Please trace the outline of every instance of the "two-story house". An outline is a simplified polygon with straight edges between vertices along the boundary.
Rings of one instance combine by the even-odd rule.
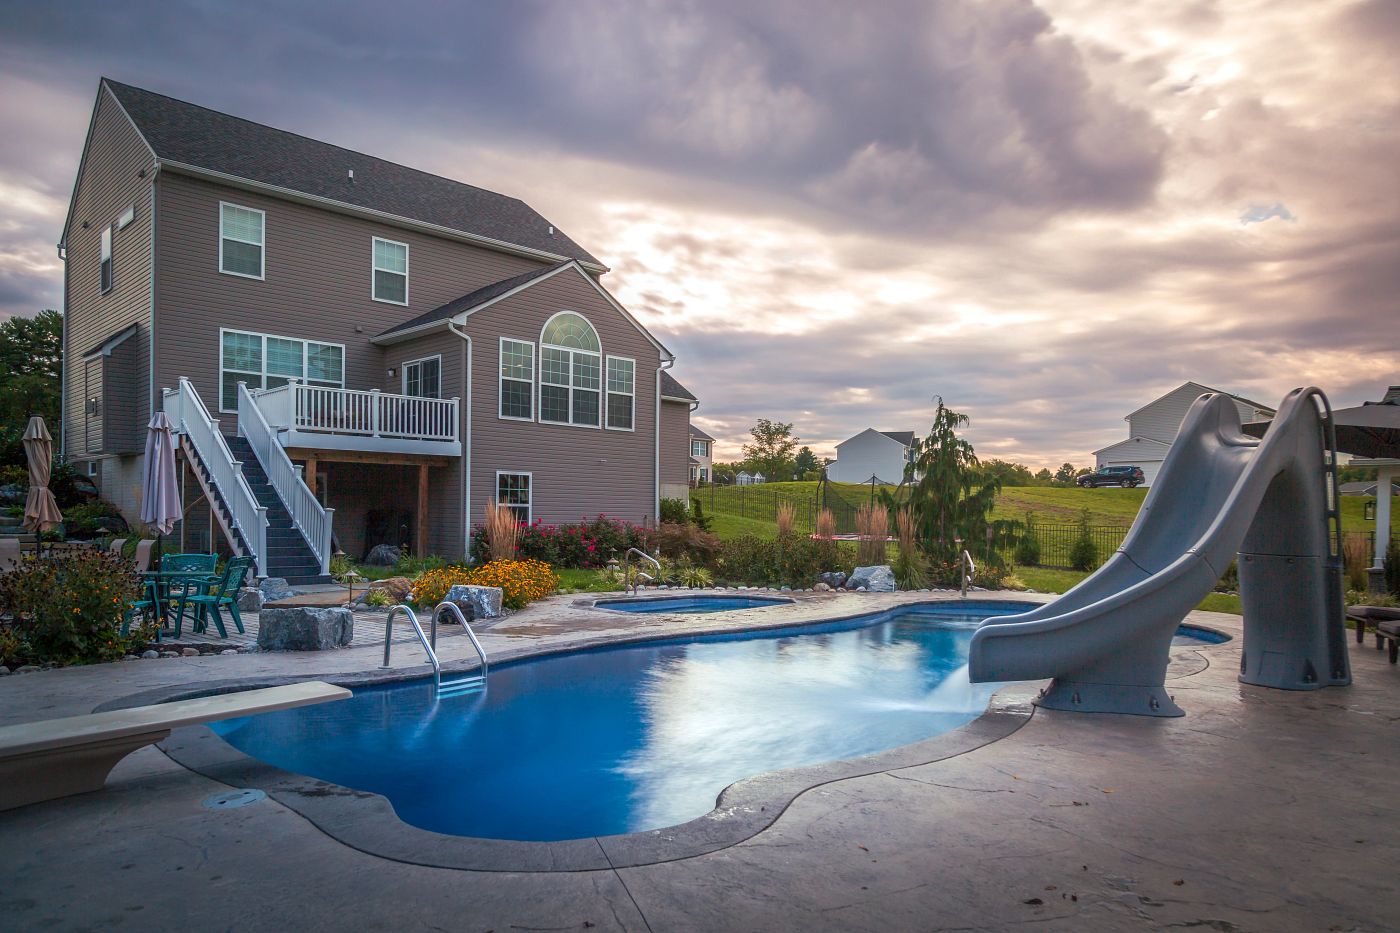
[[[869,483],[874,476],[879,483],[898,485],[903,481],[906,465],[910,462],[917,439],[912,431],[883,432],[872,429],[867,429],[836,445],[837,458],[827,465],[827,478],[833,481],[847,483]]]
[[[701,428],[692,424],[689,429],[690,442],[689,473],[691,485],[706,485],[713,480],[713,446],[715,439]]]
[[[104,495],[133,517],[139,505],[145,427],[154,410],[165,409],[179,433],[187,514],[182,533],[256,556],[260,574],[306,579],[322,576],[336,547],[355,557],[377,542],[407,543],[415,552],[462,556],[488,502],[504,502],[525,521],[563,522],[601,513],[639,522],[656,517],[664,485],[687,482],[682,449],[694,400],[667,372],[674,356],[600,284],[606,266],[522,201],[106,79],[99,88],[61,243],[65,280],[63,455],[98,477]]]
[[[1139,466],[1144,472],[1146,486],[1151,486],[1191,405],[1201,394],[1216,393],[1228,395],[1234,402],[1243,422],[1269,420],[1276,414],[1274,409],[1256,402],[1193,382],[1187,382],[1125,416],[1128,426],[1128,438],[1094,452],[1097,469],[1112,466]]]

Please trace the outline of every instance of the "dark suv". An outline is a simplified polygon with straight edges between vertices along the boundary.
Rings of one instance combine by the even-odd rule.
[[[1120,486],[1126,488],[1132,488],[1145,482],[1145,476],[1141,468],[1137,466],[1109,466],[1077,478],[1078,485],[1085,488],[1103,486]]]

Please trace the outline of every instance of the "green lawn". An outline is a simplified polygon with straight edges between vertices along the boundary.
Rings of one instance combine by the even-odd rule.
[[[559,579],[559,592],[563,594],[587,592],[608,592],[619,591],[623,588],[620,583],[616,583],[604,579],[597,570],[587,569],[570,569],[556,568],[556,573]]]
[[[1064,593],[1087,577],[1087,573],[1077,571],[1032,567],[1016,567],[1013,574],[1014,580],[1028,588],[1047,593]],[[1242,614],[1239,596],[1219,593],[1210,593],[1196,608],[1203,610],[1237,614]]]

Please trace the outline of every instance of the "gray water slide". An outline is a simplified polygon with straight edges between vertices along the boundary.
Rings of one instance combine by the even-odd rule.
[[[1212,589],[1237,554],[1244,624],[1241,682],[1296,691],[1351,683],[1344,622],[1335,478],[1323,450],[1332,449],[1328,402],[1320,389],[1308,388],[1289,392],[1262,441],[1242,433],[1237,408],[1228,396],[1207,393],[1194,402],[1132,527],[1116,553],[1099,570],[1053,602],[1024,614],[987,619],[972,637],[969,664],[974,683],[1054,678],[1037,702],[1046,708],[1159,716],[1184,715],[1163,686],[1172,638],[1182,620]]]

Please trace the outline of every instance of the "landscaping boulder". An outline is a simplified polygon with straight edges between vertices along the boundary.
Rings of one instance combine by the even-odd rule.
[[[847,580],[847,576],[844,572],[838,571],[836,572],[826,572],[819,575],[822,582],[832,589],[841,589]]]
[[[398,562],[402,555],[401,549],[392,545],[380,544],[371,549],[365,559],[366,564],[374,566],[391,566]]]
[[[242,587],[239,591],[237,603],[240,612],[259,612],[262,608],[264,600],[262,589],[256,587]]]
[[[260,589],[264,602],[270,602],[290,598],[296,595],[294,590],[290,587],[285,578],[267,577],[260,583]]]
[[[448,592],[444,600],[456,603],[469,622],[481,619],[490,619],[499,617],[502,612],[502,588],[472,585],[453,585]]]
[[[348,646],[353,636],[353,614],[346,608],[299,608],[265,609],[260,613],[257,643],[261,651],[316,651]]]
[[[817,592],[828,592],[832,590],[832,587],[826,582],[822,581],[817,583],[813,589]]]
[[[411,592],[413,584],[409,577],[398,576],[372,581],[369,585],[369,590],[385,590],[395,603],[403,603],[407,601]]]
[[[857,567],[846,582],[847,589],[863,589],[870,592],[894,592],[897,588],[895,578],[889,565],[877,565],[868,567]]]

